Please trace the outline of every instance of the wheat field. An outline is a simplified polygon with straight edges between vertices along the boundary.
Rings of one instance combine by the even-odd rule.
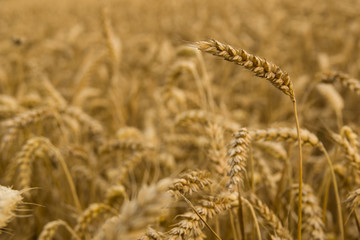
[[[224,0],[94,1],[0,0],[0,239],[41,240],[59,239],[94,240],[171,240],[318,239],[360,239],[360,56],[360,0],[291,1],[281,0]]]

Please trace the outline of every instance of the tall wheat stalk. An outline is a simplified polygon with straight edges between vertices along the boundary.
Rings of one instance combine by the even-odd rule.
[[[199,50],[221,57],[228,61],[233,62],[255,73],[256,76],[267,79],[269,81],[277,88],[290,97],[293,104],[293,108],[297,131],[299,159],[299,188],[298,186],[299,193],[302,193],[302,179],[303,171],[302,167],[303,163],[302,156],[302,146],[300,136],[300,129],[297,110],[296,100],[292,82],[289,75],[283,71],[278,66],[259,57],[248,53],[242,49],[237,49],[227,44],[222,43],[216,40],[211,40],[207,41],[200,41],[195,44]],[[299,194],[298,204],[299,208],[298,213],[298,230],[297,235],[299,240],[301,239],[302,206],[302,194]]]

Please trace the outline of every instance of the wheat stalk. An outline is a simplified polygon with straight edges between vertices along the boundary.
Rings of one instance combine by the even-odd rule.
[[[303,166],[300,132],[300,127],[298,118],[296,100],[292,82],[289,75],[278,67],[278,66],[266,60],[254,55],[248,53],[242,49],[236,49],[227,44],[224,44],[216,40],[212,40],[208,41],[201,41],[196,43],[196,47],[200,50],[223,58],[228,61],[233,62],[253,72],[256,76],[267,79],[269,81],[277,88],[290,97],[293,104],[294,115],[296,124],[297,134],[299,145],[298,143],[299,165],[299,192],[302,192]],[[299,209],[298,216],[299,220],[298,229],[298,239],[301,240],[301,220],[302,216],[301,207],[301,199],[302,195],[299,196]]]

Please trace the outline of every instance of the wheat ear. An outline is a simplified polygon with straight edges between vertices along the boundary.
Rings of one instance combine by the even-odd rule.
[[[331,72],[322,73],[321,80],[326,83],[332,83],[335,81],[340,81],[342,85],[348,88],[352,91],[359,95],[360,95],[360,80],[352,78],[348,75],[347,74],[335,71],[329,71]]]
[[[349,193],[347,199],[345,201],[346,204],[348,209],[352,212],[356,210],[356,209],[360,204],[360,188],[357,189]]]
[[[18,135],[20,133],[31,126],[37,123],[42,122],[51,118],[55,117],[55,110],[51,108],[37,108],[39,109],[29,110],[19,114],[14,117],[3,122],[1,122],[1,127],[6,130],[2,137],[0,148],[3,152],[6,152]]]
[[[198,171],[194,170],[196,171],[192,171],[185,173],[181,174],[179,178],[174,180],[173,184],[169,187],[169,191],[174,197],[178,197],[182,195],[190,195],[194,192],[197,192],[209,185],[211,184],[210,175],[210,173],[206,171]]]
[[[224,44],[216,40],[210,40],[208,41],[201,41],[196,43],[196,47],[200,50],[223,58],[228,61],[233,62],[255,73],[256,76],[267,79],[277,88],[287,95],[293,100],[295,97],[293,89],[293,85],[288,74],[280,69],[278,66],[266,60],[254,55],[248,53],[242,49],[236,49],[231,46],[227,44]]]
[[[26,143],[22,148],[17,157],[17,161],[19,172],[19,187],[26,188],[29,186],[31,180],[32,172],[32,164],[34,160],[34,153],[39,149],[44,149],[48,155],[54,154],[55,158],[60,164],[63,169],[66,178],[70,188],[76,207],[81,211],[81,205],[69,170],[65,161],[63,157],[59,151],[47,138],[43,137],[34,137],[29,139]]]
[[[167,234],[171,237],[168,239],[202,239],[205,237],[202,231],[204,224],[212,233],[216,239],[222,239],[218,235],[210,226],[206,221],[221,213],[231,208],[232,195],[227,192],[223,193],[220,193],[218,197],[210,196],[201,200],[199,205],[195,206],[183,195],[181,194],[183,198],[188,204],[194,212],[188,212],[179,216],[182,216],[182,220],[176,224],[174,226]]]
[[[246,166],[248,155],[250,140],[250,134],[246,128],[243,128],[232,135],[234,139],[230,142],[228,154],[229,158],[228,163],[229,167],[228,176],[231,176],[229,181],[228,186],[236,185],[242,183],[245,177],[246,170]]]
[[[274,212],[264,203],[258,198],[254,195],[251,195],[249,199],[250,202],[256,211],[265,221],[265,223],[270,230],[274,232],[274,235],[280,237],[280,239],[292,239],[292,238],[290,234],[286,228],[284,228],[281,222]]]
[[[75,227],[75,231],[78,236],[83,239],[86,235],[86,230],[91,223],[94,219],[98,218],[99,215],[103,213],[110,212],[114,215],[117,215],[117,211],[108,205],[101,203],[93,203],[80,215],[77,221],[77,225]]]
[[[43,229],[38,238],[38,240],[49,240],[53,239],[53,237],[57,230],[60,226],[64,226],[71,234],[76,240],[80,240],[80,239],[74,231],[65,221],[61,220],[53,220],[55,221],[48,222],[43,228]]]
[[[351,147],[353,147],[355,151],[358,151],[358,148],[360,148],[360,141],[358,139],[358,135],[348,126],[343,126],[340,131],[342,136],[350,143]]]
[[[224,130],[219,124],[215,123],[210,123],[206,128],[206,133],[209,139],[209,147],[207,151],[207,155],[211,162],[211,169],[218,173],[221,177],[225,175],[226,167],[225,168],[226,162],[226,150],[224,142]]]
[[[337,91],[333,85],[325,84],[326,83],[322,83],[317,85],[317,89],[320,94],[324,97],[336,114],[338,126],[339,128],[342,127],[343,119],[342,115],[342,111],[344,107],[344,101],[340,94]]]
[[[245,237],[245,232],[243,212],[242,207],[241,188],[240,184],[242,183],[245,178],[246,169],[246,165],[248,156],[250,140],[250,136],[248,130],[245,128],[240,129],[240,130],[233,134],[234,139],[230,143],[230,148],[228,152],[229,159],[228,164],[230,167],[228,173],[230,177],[229,181],[228,186],[237,185],[238,189],[239,199],[239,204],[238,213],[241,232],[243,240]]]
[[[140,232],[145,231],[146,227],[159,221],[159,219],[166,219],[169,213],[168,204],[171,203],[171,196],[167,191],[168,187],[172,184],[172,180],[169,178],[163,178],[155,184],[147,185],[143,185],[134,199],[124,201],[124,202],[119,212],[113,217],[108,219],[99,229],[95,235],[94,240],[113,239],[134,239],[129,237],[132,233],[137,235]]]
[[[21,192],[16,190],[11,189],[0,185],[0,235],[2,232],[2,228],[6,227],[6,226],[16,214],[13,213],[19,203],[21,203],[22,199]]]
[[[161,232],[157,231],[154,229],[150,227],[148,227],[145,234],[141,237],[140,236],[139,240],[162,240],[166,239],[165,236],[165,234]]]
[[[319,202],[312,189],[310,185],[304,184],[303,193],[303,215],[304,217],[303,222],[303,226],[304,238],[309,239],[320,240],[325,239],[324,227],[325,227],[324,223],[322,220],[322,210],[319,206]],[[296,189],[298,188],[296,185],[292,186]],[[295,192],[297,198],[298,196],[298,192]]]
[[[334,169],[332,162],[329,156],[327,151],[322,142],[318,139],[316,135],[312,133],[305,129],[302,129],[301,134],[301,142],[305,145],[309,145],[317,148],[324,154],[330,169],[331,176],[337,204],[339,226],[341,234],[341,239],[344,239],[344,231],[341,204],[340,196]],[[250,133],[251,137],[253,141],[284,141],[295,142],[297,138],[296,133],[294,129],[286,128],[281,128],[275,129],[271,128],[266,130],[255,130]],[[303,198],[300,195],[299,198]]]
[[[277,88],[290,97],[293,104],[294,115],[295,119],[298,139],[299,161],[299,192],[302,192],[302,180],[303,170],[302,165],[303,165],[300,133],[300,129],[297,110],[296,100],[292,82],[289,75],[278,67],[278,66],[262,58],[248,53],[242,49],[236,49],[227,44],[224,44],[216,40],[211,40],[207,41],[201,41],[196,43],[196,47],[200,50],[223,58],[228,61],[233,62],[255,73],[256,76],[267,79],[269,81]],[[302,193],[299,196],[299,207],[298,216],[299,220],[298,229],[298,239],[301,240],[301,223],[302,213],[301,209],[302,199]]]

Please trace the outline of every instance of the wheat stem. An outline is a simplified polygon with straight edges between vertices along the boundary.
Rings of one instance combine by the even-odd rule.
[[[338,215],[338,219],[340,231],[341,239],[344,240],[345,238],[344,227],[342,213],[341,207],[341,203],[340,196],[337,184],[336,177],[333,165],[329,156],[325,148],[322,143],[321,143],[319,147],[320,149],[323,153],[324,154],[329,166],[333,183],[334,190],[337,206]]]
[[[238,198],[239,204],[238,211],[238,215],[240,227],[242,239],[243,240],[245,239],[245,232],[244,221],[244,217],[242,203],[241,190],[240,183],[236,184],[238,185]]]
[[[255,211],[253,207],[249,201],[247,199],[243,198],[242,199],[242,200],[249,208],[254,221],[256,231],[258,240],[261,240],[262,239],[260,229],[259,224],[257,220]]]
[[[296,122],[297,135],[298,139],[299,161],[299,190],[298,209],[298,223],[297,234],[298,240],[301,240],[302,218],[302,194],[303,174],[303,169],[302,148],[301,139],[299,122],[297,112],[297,107],[296,105],[295,94],[293,98],[292,97],[293,104],[294,114]]]

